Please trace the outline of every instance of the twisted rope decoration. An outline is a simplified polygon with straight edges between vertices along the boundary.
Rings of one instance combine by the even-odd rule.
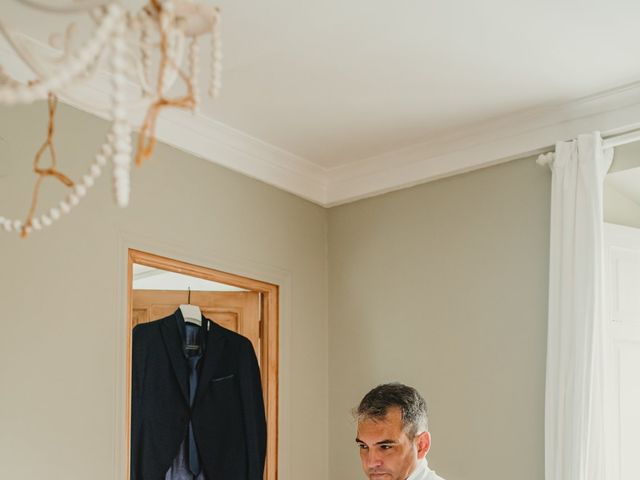
[[[162,109],[169,107],[174,107],[188,109],[193,109],[196,103],[192,80],[182,71],[169,54],[169,40],[166,26],[170,18],[163,25],[162,15],[170,15],[158,0],[152,0],[152,5],[156,9],[159,21],[161,57],[157,83],[157,100],[152,103],[147,112],[144,123],[141,128],[138,140],[138,145],[135,160],[136,166],[140,166],[143,162],[151,157],[157,142],[155,134],[157,119]],[[186,83],[187,93],[183,96],[176,98],[165,98],[164,93],[164,84],[166,69],[170,66],[175,69],[179,76]]]
[[[49,92],[48,99],[49,122],[48,125],[47,138],[37,152],[34,158],[33,167],[34,171],[38,176],[33,193],[31,206],[21,230],[20,236],[25,239],[28,234],[27,228],[31,227],[34,214],[37,206],[40,189],[45,178],[51,176],[58,180],[66,186],[70,188],[74,187],[74,182],[61,172],[57,170],[57,157],[53,139],[55,132],[55,115],[58,102],[58,98],[53,94]],[[51,159],[51,166],[43,169],[40,165],[41,159],[46,150],[49,152]]]

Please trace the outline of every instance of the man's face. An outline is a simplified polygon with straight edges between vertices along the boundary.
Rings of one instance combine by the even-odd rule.
[[[405,480],[417,466],[418,461],[426,456],[430,443],[430,437],[428,432],[419,432],[413,440],[409,439],[403,429],[402,415],[400,407],[390,407],[387,411],[386,416],[381,419],[367,419],[359,421],[358,425],[356,442],[359,446],[362,465],[363,470],[370,480]]]

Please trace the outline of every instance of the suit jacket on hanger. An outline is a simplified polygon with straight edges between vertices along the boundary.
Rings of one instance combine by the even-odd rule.
[[[206,335],[206,344],[194,405],[189,408],[188,374],[178,322],[184,321],[179,308],[173,315],[151,322],[137,325],[133,331],[132,360],[131,472],[131,480],[163,480],[185,436],[191,419],[201,459],[201,464],[207,480],[262,480],[266,448],[266,425],[259,368],[251,342],[246,338],[222,327],[203,317],[203,331]]]

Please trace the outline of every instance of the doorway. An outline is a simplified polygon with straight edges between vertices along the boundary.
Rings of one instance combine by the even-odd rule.
[[[205,317],[226,328],[247,337],[252,343],[259,362],[267,424],[267,447],[264,480],[277,480],[278,410],[278,354],[279,290],[277,285],[202,266],[196,265],[138,250],[128,249],[128,320],[127,347],[128,351],[127,388],[130,390],[132,329],[135,325],[156,320],[171,314],[182,304],[189,303],[199,306]],[[130,439],[127,439],[127,454],[130,454]],[[130,422],[130,403],[127,417]],[[130,402],[130,392],[126,395]]]

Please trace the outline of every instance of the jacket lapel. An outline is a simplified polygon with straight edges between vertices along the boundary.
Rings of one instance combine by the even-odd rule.
[[[188,370],[183,351],[182,339],[178,330],[178,319],[176,315],[181,315],[179,310],[171,316],[165,318],[162,322],[161,332],[169,358],[185,401],[189,404],[188,383]]]
[[[203,359],[202,369],[199,380],[194,404],[196,403],[207,387],[215,372],[216,366],[221,363],[224,353],[225,340],[220,327],[210,320],[205,318],[203,321],[209,322],[210,328],[208,332],[205,353]]]

